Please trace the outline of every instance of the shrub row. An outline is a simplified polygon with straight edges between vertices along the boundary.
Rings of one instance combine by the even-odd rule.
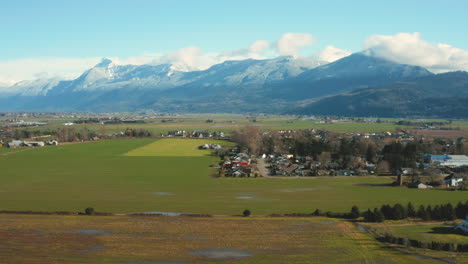
[[[403,237],[396,237],[389,234],[376,238],[378,241],[383,242],[402,245],[406,247],[411,247],[429,249],[441,251],[462,252],[468,252],[468,244],[446,243],[433,241],[431,242],[424,242]]]

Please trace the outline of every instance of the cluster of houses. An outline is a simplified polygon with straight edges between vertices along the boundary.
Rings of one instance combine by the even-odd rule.
[[[273,155],[274,154],[268,155],[263,154],[262,158],[266,159],[269,164],[270,172],[271,175],[296,176],[308,176],[312,173],[310,168],[314,165],[311,165],[315,162],[309,157],[300,158],[294,159],[293,155],[289,154]]]
[[[54,140],[40,141],[28,141],[18,140],[14,140],[10,142],[0,142],[3,146],[5,148],[10,148],[29,147],[43,147],[47,145],[56,146],[59,144],[58,141]]]
[[[190,131],[182,130],[173,130],[175,131],[170,131],[165,135],[162,134],[161,137],[173,137],[194,138],[212,138],[221,139],[225,138],[225,133],[221,131],[200,130],[194,130]]]
[[[271,175],[294,176],[317,176],[321,175],[340,176],[364,176],[375,173],[376,165],[372,163],[363,161],[363,168],[359,170],[345,169],[337,169],[340,167],[334,161],[330,161],[329,165],[329,169],[320,169],[320,162],[309,156],[297,157],[291,154],[271,154],[269,155],[263,154],[262,158],[269,164],[270,173]]]
[[[405,130],[401,130],[397,132],[390,132],[370,133],[347,133],[350,135],[354,138],[375,139],[383,140],[386,139],[392,139],[401,142],[410,142],[415,140],[416,136],[412,134]]]
[[[224,177],[254,177],[258,176],[254,170],[254,165],[250,156],[244,153],[238,153],[234,155],[229,157],[226,156],[221,169],[224,173]]]

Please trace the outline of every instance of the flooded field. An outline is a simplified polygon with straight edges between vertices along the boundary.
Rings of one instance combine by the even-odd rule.
[[[242,263],[246,264],[305,263],[438,263],[428,257],[416,255],[411,256],[383,246],[368,234],[360,231],[350,223],[332,219],[317,217],[299,218],[269,217],[215,217],[161,216],[70,216],[48,215],[0,215],[0,259],[5,263],[26,263],[30,264],[63,263],[173,264],[198,263]]]

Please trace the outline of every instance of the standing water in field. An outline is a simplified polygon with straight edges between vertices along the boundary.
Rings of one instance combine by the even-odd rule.
[[[238,259],[253,256],[248,251],[236,249],[222,248],[212,248],[214,249],[209,249],[197,250],[191,251],[191,254],[194,255],[204,257],[209,259],[218,260]]]
[[[167,195],[176,195],[174,193],[168,192],[152,192],[151,194],[164,196]]]

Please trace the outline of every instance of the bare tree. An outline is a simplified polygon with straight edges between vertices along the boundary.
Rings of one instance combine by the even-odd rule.
[[[259,154],[262,149],[262,142],[263,144],[262,136],[259,129],[257,127],[251,126],[245,126],[245,127],[239,130],[233,131],[232,136],[232,140],[238,144],[243,148],[247,148],[250,154]]]

